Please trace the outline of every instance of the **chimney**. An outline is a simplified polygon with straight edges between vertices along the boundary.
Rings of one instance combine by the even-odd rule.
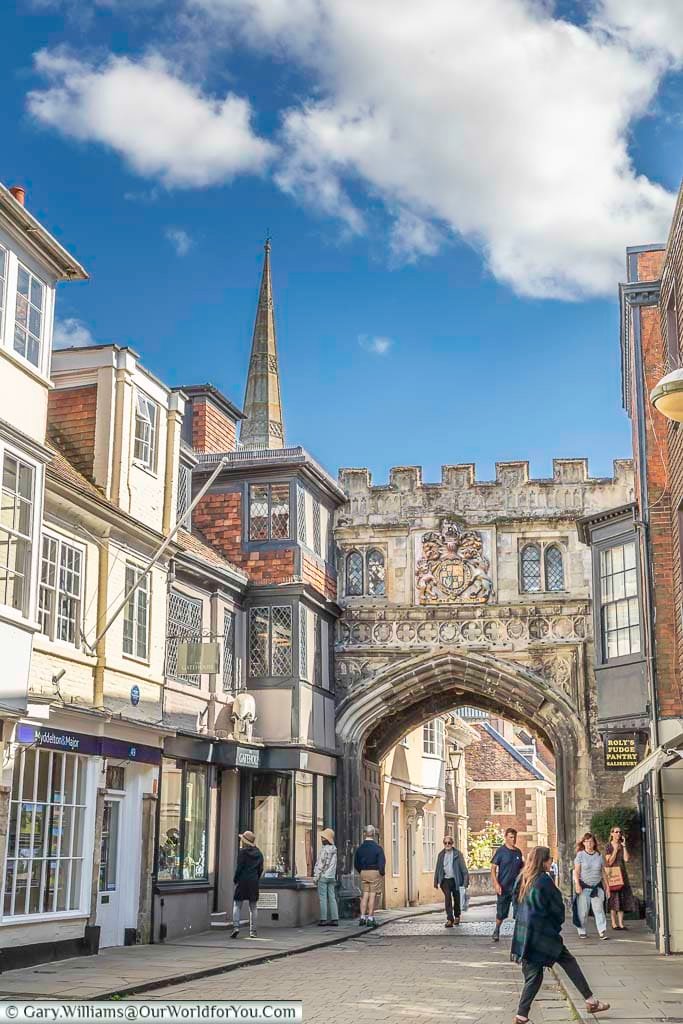
[[[17,201],[19,203],[23,206],[25,205],[25,201],[26,191],[24,187],[16,185],[9,188],[10,193],[12,194]]]

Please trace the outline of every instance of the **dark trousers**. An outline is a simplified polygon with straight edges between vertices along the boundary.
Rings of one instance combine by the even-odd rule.
[[[446,915],[448,920],[452,922],[455,918],[459,918],[461,913],[459,888],[456,884],[454,878],[444,878],[441,883],[441,888],[444,894]]]
[[[527,1018],[534,999],[542,986],[544,966],[524,961],[522,965],[524,984],[518,1008],[518,1016]],[[591,999],[592,991],[577,961],[564,945],[562,951],[556,962],[564,971],[585,999]]]

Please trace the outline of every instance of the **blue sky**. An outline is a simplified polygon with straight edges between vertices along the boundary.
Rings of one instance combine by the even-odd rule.
[[[629,424],[620,407],[617,289],[627,245],[664,240],[683,164],[680,114],[683,20],[677,0],[652,0],[645,20],[632,0],[553,5],[524,0],[483,0],[477,5],[425,0],[420,5],[350,0],[101,0],[85,5],[65,0],[19,0],[17,16],[3,19],[0,180],[27,185],[29,207],[90,270],[89,283],[62,287],[57,305],[62,337],[133,345],[149,368],[170,384],[210,381],[241,405],[265,235],[270,232],[287,439],[305,445],[333,472],[341,465],[368,465],[381,483],[392,465],[421,464],[427,479],[439,479],[441,463],[476,462],[480,478],[490,478],[495,460],[529,458],[534,476],[549,475],[552,457],[587,456],[594,475],[610,474],[612,459],[630,454]]]

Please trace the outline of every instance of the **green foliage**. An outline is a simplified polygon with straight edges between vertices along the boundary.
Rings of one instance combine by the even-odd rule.
[[[616,826],[621,828],[628,842],[634,843],[638,839],[639,815],[635,808],[628,806],[614,806],[594,813],[591,819],[590,829],[602,843],[607,842],[612,828]]]
[[[504,844],[504,832],[500,825],[487,820],[483,829],[475,833],[468,829],[468,865],[470,869],[485,868],[490,867],[491,859],[496,848]]]

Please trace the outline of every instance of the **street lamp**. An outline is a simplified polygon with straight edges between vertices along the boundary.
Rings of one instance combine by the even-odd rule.
[[[679,368],[663,377],[651,391],[650,398],[656,409],[671,421],[683,422],[683,368]]]
[[[450,765],[450,770],[455,777],[461,765],[463,755],[463,751],[454,743],[450,748],[448,752],[448,758]]]

